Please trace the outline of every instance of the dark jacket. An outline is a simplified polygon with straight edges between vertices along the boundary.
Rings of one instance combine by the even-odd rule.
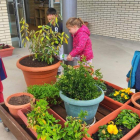
[[[5,68],[1,57],[0,59],[0,81],[1,81],[7,78],[7,76]]]
[[[54,26],[52,24],[48,23],[47,25],[51,27],[53,28],[51,29],[55,32],[59,32],[62,33],[63,32],[63,28],[62,23],[58,21],[58,25]]]

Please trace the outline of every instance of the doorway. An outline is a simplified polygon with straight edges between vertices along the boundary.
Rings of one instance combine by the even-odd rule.
[[[12,46],[17,47],[22,47],[22,40],[20,32],[20,23],[19,23],[21,19],[21,18],[25,18],[25,13],[24,0],[7,0],[7,8],[8,12],[9,24],[11,36],[12,44]]]

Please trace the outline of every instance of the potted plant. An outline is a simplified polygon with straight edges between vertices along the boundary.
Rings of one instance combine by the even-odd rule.
[[[13,52],[14,47],[10,46],[11,45],[0,44],[0,57],[4,57],[11,56]]]
[[[96,81],[84,66],[83,62],[80,62],[80,67],[77,69],[76,69],[71,66],[63,64],[62,65],[64,69],[64,74],[58,77],[58,80],[56,84],[60,90],[60,97],[64,102],[67,115],[70,116],[77,117],[80,112],[80,110],[87,111],[88,111],[88,116],[84,120],[88,123],[86,124],[91,124],[98,108],[99,104],[104,98],[104,95],[103,90],[96,86]],[[95,71],[94,71],[93,75],[95,75],[100,79],[102,76],[98,69]]]
[[[107,139],[113,140],[118,139],[122,140],[126,140],[130,139],[130,138],[133,134],[134,133],[138,130],[140,125],[139,126],[140,118],[140,114],[139,110],[136,109],[130,106],[125,104],[126,105],[124,105],[111,113],[105,117],[89,128],[88,132],[91,136],[92,138],[88,138],[88,137],[85,139],[92,140],[96,140],[95,135],[93,139],[93,133],[94,135],[99,129],[99,133],[97,134],[99,137],[99,139],[103,138],[103,137]],[[122,134],[119,129],[121,129],[122,130],[123,134],[123,137]],[[120,138],[115,138],[115,137],[119,137]],[[111,122],[109,121],[113,121],[113,123]],[[126,130],[126,132],[123,131],[124,130]],[[109,126],[110,125],[112,126]]]
[[[53,139],[62,140],[66,140],[71,139],[78,140],[84,137],[86,133],[88,135],[87,130],[88,132],[87,126],[85,122],[82,122],[82,119],[80,119],[86,116],[87,112],[80,111],[82,112],[78,115],[80,116],[76,118],[70,117],[72,116],[67,117],[67,121],[64,120],[57,114],[52,110],[50,109],[49,108],[47,101],[41,99],[41,100],[34,105],[32,106],[32,110],[30,111],[27,109],[23,109],[18,111],[18,114],[24,122],[28,127],[35,137],[40,140]],[[26,113],[27,117],[25,115]]]
[[[37,101],[40,99],[44,99],[48,101],[49,105],[55,105],[60,103],[61,101],[59,94],[59,90],[54,83],[53,85],[50,84],[46,84],[46,83],[42,85],[32,85],[28,87],[27,88],[27,92],[31,94],[35,97]]]
[[[33,30],[29,32],[29,26],[25,21],[23,18],[20,22],[21,26],[21,31],[23,39],[22,41],[25,47],[27,45],[30,51],[30,55],[23,57],[17,61],[17,67],[22,70],[24,75],[27,86],[31,85],[48,83],[55,82],[58,68],[60,65],[60,61],[54,56],[57,55],[59,53],[59,49],[63,43],[68,43],[67,38],[68,40],[68,36],[63,32],[64,33],[54,32],[52,31],[52,27],[46,25],[40,26],[37,27],[41,30],[36,31],[36,32]],[[56,18],[54,23],[52,24],[57,24],[57,18]]]
[[[35,102],[35,99],[33,95],[28,93],[17,93],[13,94],[8,97],[7,98],[5,101],[5,105],[8,107],[9,111],[14,118],[18,121],[21,122],[17,113],[18,111],[18,110],[26,108],[30,108],[31,106],[30,102],[31,104],[31,102]]]

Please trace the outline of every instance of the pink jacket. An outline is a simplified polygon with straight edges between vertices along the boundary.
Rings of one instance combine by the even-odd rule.
[[[71,56],[74,57],[77,55],[83,56],[82,55],[86,56],[86,59],[87,61],[92,59],[94,56],[93,57],[92,45],[91,41],[89,35],[90,37],[90,32],[88,28],[86,27],[88,26],[82,25],[81,29],[80,27],[79,29],[73,36],[73,48],[71,52],[70,53]]]

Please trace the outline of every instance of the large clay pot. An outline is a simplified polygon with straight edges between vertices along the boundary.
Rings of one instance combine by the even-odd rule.
[[[25,56],[21,58],[17,61],[17,67],[22,70],[24,75],[27,86],[33,85],[38,84],[36,85],[47,83],[51,84],[53,81],[53,83],[56,82],[56,77],[58,69],[58,68],[60,65],[60,61],[55,64],[49,66],[43,67],[29,67],[21,65],[19,62],[26,57],[30,56],[28,55],[29,56]]]
[[[131,102],[134,104],[135,108],[139,109],[140,111],[140,104],[137,103],[136,100],[140,99],[140,92],[138,92],[136,93],[131,96]]]
[[[20,122],[20,120],[18,114],[17,115],[18,110],[26,108],[30,108],[31,107],[30,103],[29,103],[22,105],[12,105],[8,103],[11,98],[12,97],[25,95],[30,96],[33,100],[34,103],[35,101],[35,99],[33,95],[29,93],[17,93],[10,95],[5,101],[5,105],[8,107],[9,111],[14,118]]]
[[[4,58],[3,57],[11,56],[13,52],[14,47],[13,47],[9,45],[9,48],[4,49],[0,49],[0,57]]]

